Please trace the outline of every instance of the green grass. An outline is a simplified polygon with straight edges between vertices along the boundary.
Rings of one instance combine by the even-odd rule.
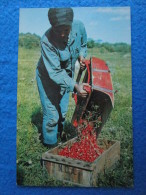
[[[37,62],[40,56],[40,49],[31,50],[22,48],[19,48],[18,73],[17,114],[17,183],[21,185],[30,186],[68,186],[67,184],[57,181],[54,179],[49,177],[45,170],[43,170],[40,164],[41,154],[47,150],[47,148],[42,144],[41,139],[42,112],[35,77],[35,71]],[[131,73],[131,55],[122,53],[100,53],[97,49],[93,48],[93,49],[88,50],[88,57],[93,56],[99,57],[107,62],[111,71],[114,89],[119,91],[115,95],[115,106],[107,122],[101,132],[99,137],[114,140],[119,140],[121,143],[121,158],[114,170],[107,171],[99,178],[97,186],[118,187],[133,187],[133,166],[132,121],[132,104]],[[75,135],[75,132],[70,130],[70,123],[74,108],[74,100],[70,97],[69,109],[66,120],[65,129],[68,133],[68,137],[69,139]]]

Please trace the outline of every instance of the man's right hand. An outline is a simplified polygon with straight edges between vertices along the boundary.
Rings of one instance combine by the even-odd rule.
[[[86,86],[90,87],[91,86],[87,83],[77,84],[76,82],[75,87],[76,90],[78,95],[84,98],[86,98],[88,94],[88,92],[83,89],[85,85]]]

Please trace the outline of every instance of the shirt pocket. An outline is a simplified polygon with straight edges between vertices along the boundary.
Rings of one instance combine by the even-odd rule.
[[[78,58],[80,50],[79,47],[75,46],[72,46],[71,49],[71,53],[72,59],[77,58]]]
[[[75,50],[75,55],[78,55],[80,51],[79,47],[76,47]]]
[[[72,54],[73,58],[78,58],[79,56],[80,51],[81,47],[80,37],[77,37],[75,40],[74,44],[72,46]]]

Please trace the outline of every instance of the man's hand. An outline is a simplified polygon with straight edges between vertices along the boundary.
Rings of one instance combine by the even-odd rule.
[[[85,62],[85,58],[83,56],[79,56],[79,60],[78,58],[80,64],[80,68],[83,72],[84,71],[86,67]]]
[[[83,98],[86,98],[88,94],[88,92],[83,89],[85,85],[86,86],[90,87],[90,85],[86,83],[78,84],[76,82],[75,87],[75,88],[77,92],[77,94]]]

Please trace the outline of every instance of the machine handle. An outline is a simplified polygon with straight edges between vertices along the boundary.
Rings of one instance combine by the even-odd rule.
[[[82,71],[80,67],[78,74],[76,81],[78,83],[79,82],[83,71]]]
[[[87,82],[89,85],[90,79],[90,66],[89,68],[90,64],[90,60],[84,60],[85,65],[87,69],[88,74],[88,78]],[[78,75],[76,81],[77,82],[79,82],[83,71],[82,72],[81,67],[78,73]]]
[[[90,81],[90,76],[91,78],[90,73],[90,60],[84,60],[85,65],[87,69],[88,77],[87,82],[89,85]],[[78,73],[78,75],[76,81],[76,82],[80,83],[79,82],[81,78],[83,70],[82,72],[81,68]],[[91,93],[91,87],[86,86],[84,85],[83,89],[87,91],[87,93]],[[75,101],[75,104],[77,104],[77,94],[73,93],[75,94],[72,94],[73,97]]]
[[[87,82],[89,85],[90,82],[90,77],[91,77],[90,73],[91,75],[90,70],[90,60],[85,60],[85,64],[87,69],[88,74],[88,78]]]

